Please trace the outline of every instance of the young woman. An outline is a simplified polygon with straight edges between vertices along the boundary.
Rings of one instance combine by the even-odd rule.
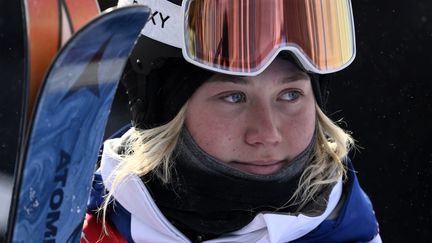
[[[96,174],[82,241],[133,242],[380,242],[377,223],[370,201],[359,185],[351,163],[347,156],[354,140],[323,113],[319,75],[341,70],[351,62],[355,54],[354,37],[350,1],[331,1],[195,0],[176,2],[159,0],[139,2],[150,6],[153,13],[137,44],[123,78],[130,100],[133,125],[122,135],[105,142],[100,168]],[[171,36],[183,38],[179,42]]]

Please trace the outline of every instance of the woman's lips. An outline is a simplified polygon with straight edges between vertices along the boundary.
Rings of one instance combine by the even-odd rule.
[[[270,160],[268,161],[260,161],[242,162],[234,161],[228,164],[230,165],[230,166],[239,170],[245,172],[258,175],[268,175],[273,174],[277,172],[286,164],[286,160]]]

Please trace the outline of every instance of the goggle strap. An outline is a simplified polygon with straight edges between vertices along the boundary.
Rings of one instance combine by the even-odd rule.
[[[118,6],[125,6],[133,4],[140,4],[148,6],[151,10],[151,14],[150,15],[147,23],[143,29],[142,28],[141,34],[155,40],[177,48],[182,48],[183,44],[182,13],[181,6],[174,4],[169,1],[161,0],[119,0]]]

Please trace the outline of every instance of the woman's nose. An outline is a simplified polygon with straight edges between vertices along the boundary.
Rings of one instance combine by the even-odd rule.
[[[272,109],[271,105],[257,105],[248,111],[248,119],[247,121],[245,139],[247,144],[254,145],[259,145],[272,146],[276,145],[281,142],[282,138],[279,128],[279,122],[277,117],[277,113]]]

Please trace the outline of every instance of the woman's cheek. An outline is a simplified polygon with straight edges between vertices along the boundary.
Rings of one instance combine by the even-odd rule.
[[[218,159],[224,161],[229,161],[233,159],[233,155],[238,149],[239,139],[241,139],[241,135],[239,133],[240,129],[235,125],[231,122],[227,123],[222,120],[213,120],[213,126],[207,127],[207,131],[203,137],[203,133],[199,136],[197,143],[205,152]]]

